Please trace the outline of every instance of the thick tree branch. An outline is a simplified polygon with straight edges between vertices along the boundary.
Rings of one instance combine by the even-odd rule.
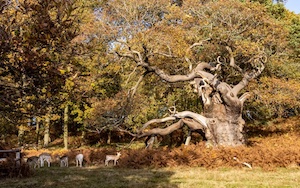
[[[244,93],[239,99],[241,101],[242,105],[246,99],[247,100],[250,96],[251,95],[247,92],[248,93]]]
[[[191,71],[191,73],[184,75],[170,75],[166,73],[162,70],[155,66],[151,66],[148,62],[144,61],[145,57],[139,52],[135,50],[132,50],[126,43],[125,46],[127,46],[128,51],[124,53],[118,52],[116,50],[116,54],[121,57],[126,57],[131,59],[137,63],[137,66],[140,66],[144,68],[149,72],[153,72],[161,78],[168,82],[172,83],[177,82],[184,81],[188,81],[194,79],[194,78],[203,76],[208,79],[212,79],[215,77],[211,74],[203,70],[208,69],[214,71],[216,68],[204,62],[198,64],[196,68]]]
[[[144,136],[148,136],[153,134],[158,135],[165,135],[170,133],[177,129],[181,128],[184,122],[185,123],[193,130],[202,129],[206,129],[207,127],[207,118],[199,114],[193,112],[187,111],[182,111],[184,112],[179,112],[169,117],[164,118],[160,119],[155,119],[151,120],[144,124],[142,128],[137,132],[139,138]],[[151,124],[156,123],[161,123],[173,120],[176,120],[177,118],[181,119],[176,123],[175,123],[168,127],[163,129],[159,128],[155,128],[150,130],[146,132],[142,132]]]
[[[179,121],[163,129],[161,128],[155,128],[143,133],[144,134],[139,135],[138,138],[145,137],[143,136],[156,135],[160,135],[162,136],[167,135],[178,129],[182,127],[184,123],[182,122],[184,121]]]
[[[153,119],[145,123],[142,128],[138,131],[138,134],[142,132],[144,132],[142,131],[150,125],[156,123],[161,123],[173,120],[176,120],[176,117],[165,117],[167,118],[157,119]]]
[[[189,111],[182,111],[184,112],[180,112],[173,115],[176,117],[181,119],[183,118],[187,118],[186,117],[192,118],[203,126],[203,127],[207,128],[207,118],[199,114]]]
[[[167,135],[180,128],[185,124],[192,130],[204,130],[205,128],[204,126],[197,121],[194,120],[189,118],[184,118],[182,119],[181,119],[177,122],[165,128],[155,128],[148,131],[143,132],[142,134],[138,135],[138,139],[139,138],[146,136],[155,135],[159,135],[163,136]]]
[[[199,78],[201,78],[209,85],[220,93],[222,98],[226,104],[230,105],[235,105],[240,101],[237,96],[241,89],[248,85],[249,81],[259,75],[262,71],[264,67],[262,63],[254,72],[248,73],[243,73],[242,69],[238,66],[237,66],[235,62],[233,53],[231,48],[227,46],[226,48],[230,55],[230,66],[234,67],[237,70],[244,75],[243,79],[235,86],[233,88],[227,84],[219,81],[211,72],[218,70],[219,66],[214,67],[207,63],[203,62],[199,63],[189,74],[183,75],[170,75],[166,73],[161,69],[156,66],[151,66],[148,62],[144,60],[143,54],[128,47],[128,52],[122,54],[117,54],[123,57],[127,57],[132,59],[136,62],[138,66],[145,68],[147,72],[153,72],[162,79],[170,83],[173,83],[183,81],[189,81],[194,79],[195,84],[199,84]],[[196,88],[198,91],[198,94],[201,95],[205,102],[209,103],[209,99],[206,95],[202,95],[203,91],[198,90],[201,89],[200,85],[196,85]],[[196,43],[189,47],[192,48],[195,46],[201,45],[201,43]],[[200,121],[200,123],[206,126],[206,124]],[[171,52],[168,53],[171,54]]]
[[[192,130],[200,130],[198,129],[204,130],[205,128],[203,125],[196,121],[192,119],[188,118],[183,118],[182,121]]]
[[[238,84],[233,87],[232,92],[235,95],[237,95],[241,90],[247,86],[250,80],[252,80],[261,74],[265,67],[263,63],[262,63],[259,65],[261,66],[256,69],[258,70],[253,70],[252,72],[248,73],[245,74],[243,78]]]

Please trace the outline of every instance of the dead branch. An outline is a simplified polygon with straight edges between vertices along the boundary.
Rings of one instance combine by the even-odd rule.
[[[176,117],[172,116],[171,116],[169,117],[168,117],[160,119],[153,119],[145,123],[142,128],[138,131],[138,135],[139,134],[146,128],[150,125],[156,123],[161,123],[169,121],[176,120]]]
[[[240,72],[241,73],[243,73],[243,71],[239,66],[235,64],[234,56],[232,50],[229,46],[226,46],[227,51],[229,52],[230,58],[230,66],[234,68]]]
[[[254,70],[251,72],[245,73],[243,78],[238,84],[233,87],[232,92],[235,95],[237,95],[242,89],[248,85],[249,81],[255,78],[261,74],[265,67],[263,63],[261,63],[261,66],[256,69],[258,70]]]
[[[115,127],[115,128],[117,131],[124,132],[134,137],[138,136],[137,135],[129,131],[119,127]]]
[[[242,103],[243,104],[245,100],[246,100],[251,96],[250,93],[247,92],[243,94],[239,99]]]
[[[137,137],[140,138],[146,136],[155,135],[159,135],[163,136],[167,135],[180,128],[183,126],[183,121],[179,121],[165,128],[155,128],[150,130],[146,132],[144,132],[140,135]]]
[[[191,130],[204,130],[204,129],[203,125],[193,119],[187,118],[183,118],[182,120],[190,129]]]
[[[192,44],[192,45],[187,48],[185,57],[184,57],[186,61],[189,65],[189,69],[191,72],[192,68],[192,63],[188,57],[187,56],[188,52],[193,48],[197,46],[202,46],[204,42],[211,40],[211,38],[206,38],[208,39],[205,39],[197,43]]]
[[[252,169],[252,167],[249,163],[243,162],[240,161],[237,157],[233,157],[233,159],[239,163],[244,165],[251,169]]]
[[[134,74],[137,68],[137,66],[136,66],[133,71],[129,74],[127,79],[125,83],[125,85],[127,85],[130,79],[133,74],[133,72]]]
[[[169,111],[171,115],[173,115],[177,113],[176,108],[176,106],[172,106],[167,110]],[[173,110],[172,111],[172,109],[173,109]]]
[[[145,76],[146,76],[147,72],[143,72],[145,73],[141,75],[138,80],[136,84],[134,85],[136,86],[134,86],[129,90],[132,91],[130,95],[130,97],[133,97],[134,96],[136,92],[138,87],[142,81]]]
[[[184,112],[179,112],[174,115],[174,117],[176,117],[182,119],[188,117],[193,119],[199,123],[204,127],[206,128],[208,127],[207,124],[207,120],[209,120],[205,117],[199,114],[189,111],[182,111]]]

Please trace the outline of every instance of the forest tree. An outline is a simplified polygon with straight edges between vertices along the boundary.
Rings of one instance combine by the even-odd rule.
[[[137,131],[137,138],[146,137],[150,138],[159,135],[163,136],[169,134],[185,125],[192,131],[197,130],[203,131],[208,143],[212,145],[237,146],[245,143],[243,130],[245,122],[242,116],[244,103],[251,95],[251,91],[247,91],[250,83],[257,84],[256,80],[261,75],[268,64],[278,60],[286,44],[284,35],[286,31],[269,16],[263,6],[258,3],[242,2],[234,0],[206,2],[202,3],[195,0],[184,1],[180,6],[167,0],[149,2],[145,0],[138,0],[126,1],[119,0],[115,1],[109,1],[101,13],[101,20],[109,38],[111,53],[120,58],[121,62],[126,63],[127,70],[141,79],[136,81],[143,86],[157,82],[161,82],[168,87],[174,87],[176,83],[192,85],[196,95],[186,92],[190,95],[202,99],[202,108],[195,112],[185,109],[179,110],[174,106],[169,107],[169,116],[165,117],[155,118],[144,123]],[[168,122],[173,122],[166,127],[148,128],[153,124],[162,125]],[[186,86],[181,85],[184,89],[189,90]]]

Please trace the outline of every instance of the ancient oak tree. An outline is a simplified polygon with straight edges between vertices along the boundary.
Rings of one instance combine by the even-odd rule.
[[[137,132],[137,138],[159,135],[163,136],[171,133],[176,130],[186,126],[191,130],[203,130],[208,143],[212,145],[237,146],[245,143],[243,131],[245,124],[242,115],[244,102],[251,96],[247,88],[251,82],[257,80],[265,68],[270,58],[275,60],[283,44],[279,43],[279,40],[283,41],[282,36],[283,30],[277,29],[279,28],[266,13],[263,7],[256,3],[247,3],[233,0],[199,3],[199,1],[191,0],[184,1],[179,7],[167,0],[150,2],[142,0],[125,1],[119,0],[116,1],[108,1],[107,7],[103,8],[101,20],[106,29],[110,44],[110,49],[115,56],[120,58],[120,62],[126,63],[126,68],[131,67],[131,74],[140,74],[139,83],[147,84],[147,78],[154,75],[169,87],[176,83],[185,83],[193,86],[196,93],[195,97],[200,98],[203,104],[202,109],[195,112],[188,110],[177,111],[176,107],[170,108],[169,116],[163,116],[150,120],[142,125]],[[150,125],[157,124],[163,125],[168,122],[173,122],[167,126],[160,128],[150,128]],[[135,93],[137,90],[138,83],[134,88]]]

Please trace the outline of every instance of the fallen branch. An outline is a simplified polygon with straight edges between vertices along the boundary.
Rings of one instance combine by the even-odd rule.
[[[244,165],[251,169],[252,169],[252,167],[249,163],[243,162],[240,161],[237,157],[233,157],[233,159],[239,163]]]

